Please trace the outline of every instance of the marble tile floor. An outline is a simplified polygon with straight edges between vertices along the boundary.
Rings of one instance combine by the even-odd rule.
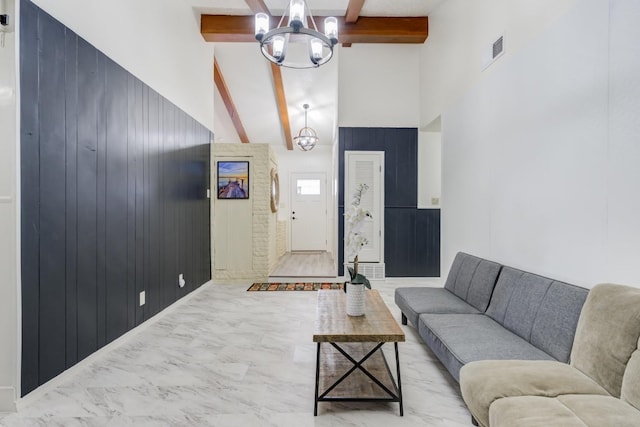
[[[308,427],[365,426],[369,427],[412,426],[455,427],[470,425],[470,417],[461,398],[458,386],[422,342],[413,326],[404,326],[407,342],[400,344],[400,354],[405,415],[400,418],[397,403],[319,403],[319,416],[313,417],[315,361],[315,345],[312,341],[316,292],[246,292],[247,285],[206,285],[185,301],[179,302],[157,320],[86,363],[64,374],[56,385],[36,399],[26,399],[18,413],[0,415],[0,426],[253,426]],[[375,285],[398,320],[401,314],[393,302],[393,291],[398,284],[376,281]],[[387,358],[393,361],[393,347],[386,345]]]

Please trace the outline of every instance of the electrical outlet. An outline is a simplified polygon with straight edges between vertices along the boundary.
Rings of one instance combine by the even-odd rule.
[[[141,291],[139,295],[139,306],[144,306],[146,302],[146,296],[145,291]]]
[[[184,278],[184,275],[181,273],[178,278],[178,285],[181,289],[182,288],[185,286],[186,282]]]

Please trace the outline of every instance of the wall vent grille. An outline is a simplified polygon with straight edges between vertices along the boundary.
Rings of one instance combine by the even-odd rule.
[[[492,55],[492,59],[496,59],[503,51],[503,36],[500,36],[493,44]]]
[[[358,265],[358,272],[366,277],[370,280],[385,280],[385,263],[364,263],[360,262]],[[353,268],[353,263],[349,263],[346,265]],[[345,269],[345,273],[348,274],[346,271]]]
[[[504,35],[500,35],[493,42],[489,44],[483,49],[482,60],[482,69],[484,70],[494,63],[497,59],[503,55],[505,50],[504,39]]]

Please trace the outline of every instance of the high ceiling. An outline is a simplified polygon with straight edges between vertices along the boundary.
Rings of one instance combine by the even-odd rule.
[[[196,11],[202,15],[202,33],[206,40],[214,40],[217,78],[216,84],[214,128],[216,142],[237,142],[268,143],[286,148],[305,122],[303,104],[309,104],[308,125],[316,130],[320,139],[319,144],[330,145],[335,138],[338,115],[338,66],[341,51],[351,48],[344,45],[336,46],[333,60],[318,68],[303,70],[272,66],[261,54],[258,43],[253,39],[252,16],[255,12],[266,9],[273,16],[271,26],[276,24],[290,0],[198,0]],[[339,31],[340,42],[350,41],[354,44],[376,42],[416,42],[416,34],[426,29],[425,17],[444,0],[306,0],[319,28],[324,16],[337,16],[341,21]],[[399,27],[420,28],[412,34],[407,31],[398,32]],[[397,21],[398,17],[412,17],[412,20]],[[235,108],[234,118],[229,113],[228,108]],[[237,17],[247,15],[247,20]]]

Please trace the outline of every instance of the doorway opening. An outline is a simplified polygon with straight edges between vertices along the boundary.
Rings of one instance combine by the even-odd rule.
[[[335,263],[331,253],[328,249],[328,225],[327,178],[326,173],[320,172],[309,173],[295,172],[290,175],[289,250],[280,259],[278,263],[272,271],[270,277],[336,277]]]

